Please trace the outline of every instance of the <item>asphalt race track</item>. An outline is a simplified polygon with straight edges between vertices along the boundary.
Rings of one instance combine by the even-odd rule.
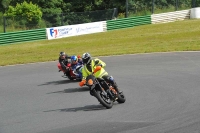
[[[127,100],[124,104],[115,104],[112,109],[104,109],[94,97],[90,96],[87,87],[79,88],[78,82],[69,80],[62,77],[62,72],[58,73],[57,62],[52,62],[0,67],[0,133],[200,133],[200,52],[175,52],[173,53],[164,53],[142,54],[107,57],[98,57],[107,63],[106,69],[110,75],[113,75],[119,86],[126,96]]]

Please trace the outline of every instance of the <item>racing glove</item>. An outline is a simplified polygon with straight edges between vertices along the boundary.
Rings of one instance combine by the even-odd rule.
[[[82,87],[84,84],[85,86],[86,80],[81,80],[83,81],[79,82],[79,86]]]

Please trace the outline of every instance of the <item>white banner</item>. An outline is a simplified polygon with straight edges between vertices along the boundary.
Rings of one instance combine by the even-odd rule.
[[[46,32],[48,40],[60,38],[74,36],[86,34],[96,33],[99,32],[103,32],[103,22],[92,22],[94,23],[79,24],[75,25],[71,25],[58,27],[46,28]]]

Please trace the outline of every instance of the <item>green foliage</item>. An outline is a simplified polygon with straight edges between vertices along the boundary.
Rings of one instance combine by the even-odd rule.
[[[106,20],[110,20],[112,19],[113,9],[109,9],[107,10],[103,10],[83,12],[75,12],[67,13],[63,14],[63,20],[64,24],[70,25],[77,24],[86,23],[99,21]]]
[[[10,5],[7,11],[6,11],[4,15],[9,18],[13,18],[11,19],[15,21],[18,25],[29,27],[29,28],[37,26],[40,22],[42,17],[42,13],[38,5],[33,4],[32,2],[28,3],[25,0],[24,2],[20,4],[18,2],[17,5],[15,7],[11,6]]]
[[[41,14],[37,12],[38,9],[27,6],[27,10],[25,9],[26,5],[22,6],[25,0],[0,0],[0,12],[6,12],[7,19],[6,20],[6,28],[12,29],[16,29],[20,28],[25,29],[42,28],[39,26],[46,27],[53,27],[71,24],[86,23],[86,22],[103,21],[112,19],[114,12],[100,12],[106,10],[117,8],[117,12],[115,12],[115,18],[123,18],[125,17],[124,13],[126,12],[126,0],[86,0],[88,1],[82,0],[26,0],[26,4],[34,3],[31,5],[38,5],[43,15],[42,16],[42,21],[40,17]],[[190,9],[194,4],[194,7],[200,6],[200,0],[158,0],[154,0],[154,13],[158,13],[171,12],[176,10],[174,9],[181,10]],[[128,17],[149,15],[152,14],[152,4],[153,6],[152,0],[128,0]],[[0,17],[0,23],[4,22]],[[97,11],[95,16],[93,11]],[[17,11],[17,7],[19,8]],[[19,7],[20,4],[20,9]],[[176,2],[177,1],[177,5]]]
[[[125,17],[125,13],[119,13],[117,18],[120,19]]]
[[[61,15],[63,6],[66,6],[66,4],[64,4],[63,0],[38,0],[40,7],[42,7],[43,16],[42,19],[46,21],[46,25],[47,27],[56,26],[60,26],[61,24]]]
[[[200,4],[200,0],[154,0],[154,3],[152,3],[152,0],[128,0],[128,5],[129,17],[134,16],[149,14],[152,14],[152,8],[154,5],[154,13],[159,13],[170,12],[178,10],[182,10],[189,9],[192,7],[192,4],[196,5]],[[193,3],[194,2],[196,3]]]
[[[196,7],[200,7],[200,0],[190,0],[192,1],[189,0],[189,1],[192,6],[191,5],[192,8]]]
[[[8,7],[11,1],[12,0],[0,0],[0,12],[5,12],[5,11]]]
[[[2,0],[1,3],[4,8],[7,8],[11,1],[12,0]]]
[[[3,13],[0,12],[0,19],[1,21],[2,20],[1,22],[0,20],[0,26],[1,25],[3,25],[3,18]]]

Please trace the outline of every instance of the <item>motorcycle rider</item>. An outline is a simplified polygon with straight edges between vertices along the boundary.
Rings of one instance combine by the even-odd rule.
[[[72,57],[71,55],[71,68],[78,73],[77,78],[82,78],[82,72],[80,71],[82,71],[81,67],[82,69],[83,62],[80,56],[76,57],[78,56],[73,55]]]
[[[102,67],[101,70],[98,71],[95,75],[96,78],[102,78],[109,83],[111,83],[111,85],[115,88],[118,93],[122,93],[121,92],[118,87],[118,86],[113,77],[108,75],[108,71],[107,73],[104,68],[105,68],[106,64],[106,63],[99,59],[98,58],[92,59],[91,55],[88,53],[84,53],[82,56],[82,58],[84,65],[82,69],[82,81],[78,83],[81,87],[85,84],[86,78],[87,76],[91,74],[96,67],[96,66],[100,66]],[[110,89],[106,86],[108,85],[104,85],[105,90]],[[90,93],[92,95],[93,95],[91,91]]]
[[[66,54],[64,53],[66,52],[60,52],[59,55],[59,59],[58,59],[60,64],[62,68],[65,72],[64,75],[69,75],[69,70],[67,68],[67,64],[71,62],[69,60],[71,57]],[[60,69],[59,71],[61,71]]]

